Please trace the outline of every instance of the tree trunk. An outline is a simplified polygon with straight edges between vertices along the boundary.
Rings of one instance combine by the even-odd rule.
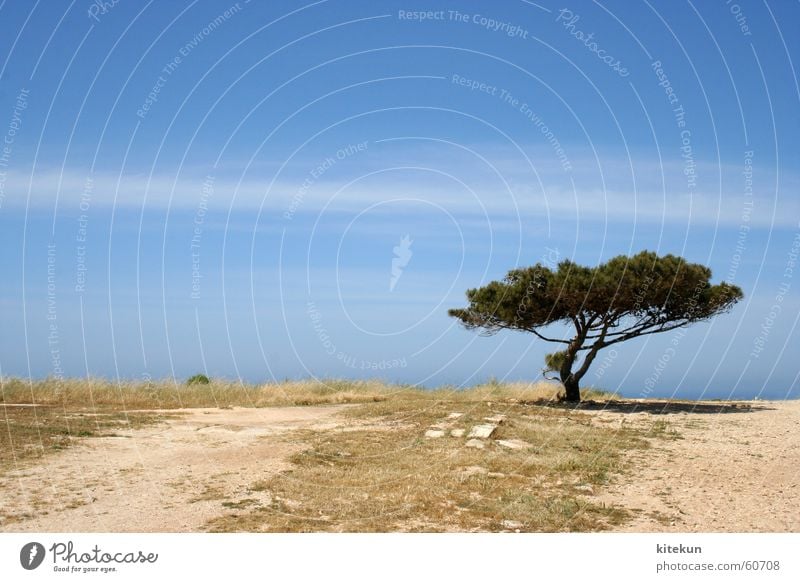
[[[575,377],[571,374],[566,380],[562,381],[566,392],[565,401],[573,403],[579,403],[581,399],[580,395],[579,382]]]
[[[560,371],[560,375],[561,381],[565,388],[566,394],[565,401],[575,403],[580,402],[579,377],[571,371],[575,360],[575,353],[568,350]]]
[[[586,355],[582,364],[577,371],[572,372],[578,350],[582,344],[585,334],[581,334],[575,339],[580,341],[580,343],[575,343],[571,345],[564,363],[561,370],[561,378],[566,391],[565,401],[577,403],[581,401],[579,385],[580,379],[585,375],[596,356],[598,351],[604,346],[604,340],[611,323],[606,323],[603,327],[600,337],[592,346]]]
[[[579,381],[585,372],[588,365],[587,363],[576,372],[571,371],[574,365],[580,349],[584,342],[589,329],[580,325],[575,321],[577,334],[570,343],[564,353],[564,358],[559,374],[566,393],[565,398],[565,402],[579,403],[581,399],[580,396]],[[588,364],[594,356],[592,352]]]

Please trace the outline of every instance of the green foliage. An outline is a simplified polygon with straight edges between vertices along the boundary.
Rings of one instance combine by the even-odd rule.
[[[186,385],[191,386],[191,385],[208,384],[210,383],[210,379],[206,375],[202,374],[197,374],[192,376],[186,380]]]
[[[484,287],[467,291],[469,306],[465,309],[451,309],[448,314],[457,318],[468,328],[481,328],[488,332],[509,329],[528,331],[558,322],[573,323],[575,319],[582,319],[598,330],[608,321],[613,328],[626,319],[637,320],[630,328],[632,332],[642,332],[680,322],[684,324],[703,320],[727,310],[743,296],[741,289],[723,282],[717,285],[710,284],[711,271],[705,266],[687,263],[685,259],[671,255],[659,257],[654,253],[646,251],[632,257],[618,256],[596,267],[584,267],[567,260],[560,262],[555,270],[540,264],[531,267],[511,270],[503,281],[494,281]],[[619,330],[609,336],[624,336]]]
[[[566,351],[559,351],[554,353],[548,354],[545,355],[545,371],[552,372],[559,372],[564,363],[566,359]]]
[[[724,282],[714,285],[710,283],[711,271],[706,267],[669,254],[662,256],[645,251],[630,257],[621,255],[595,267],[584,267],[567,260],[560,262],[555,269],[539,264],[530,267],[511,270],[502,281],[494,281],[483,287],[467,290],[468,307],[447,312],[469,329],[479,329],[490,335],[502,329],[532,332],[545,341],[562,344],[564,350],[548,356],[546,363],[549,370],[559,371],[571,400],[577,391],[577,384],[599,349],[640,336],[668,331],[694,322],[703,321],[728,310],[744,296],[740,288]],[[553,323],[564,323],[575,327],[575,335],[570,339],[547,337],[540,331]],[[576,372],[571,371],[576,358],[581,351],[587,352],[583,364]]]

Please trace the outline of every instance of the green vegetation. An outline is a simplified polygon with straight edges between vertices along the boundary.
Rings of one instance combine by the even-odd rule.
[[[190,386],[197,384],[202,384],[206,385],[210,383],[210,379],[206,375],[202,374],[195,374],[186,380],[186,385]]]
[[[538,263],[532,267],[511,270],[502,281],[494,281],[483,287],[467,290],[468,307],[448,311],[468,329],[480,329],[489,334],[505,329],[528,332],[545,341],[559,344],[564,348],[546,357],[547,368],[558,373],[566,392],[565,401],[580,402],[579,384],[600,349],[641,336],[668,331],[713,317],[728,310],[743,297],[742,289],[724,282],[716,285],[710,284],[711,270],[702,265],[688,263],[685,259],[671,255],[660,256],[646,251],[631,257],[619,256],[595,267],[584,267],[567,260],[560,262],[555,270]],[[572,339],[545,336],[540,330],[558,322],[575,328]],[[582,354],[584,359],[578,366],[578,358]]]

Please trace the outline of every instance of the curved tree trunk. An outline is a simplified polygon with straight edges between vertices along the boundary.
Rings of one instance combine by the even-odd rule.
[[[581,401],[579,385],[579,381],[574,375],[570,374],[567,379],[562,381],[566,391],[565,402],[578,403]]]
[[[559,375],[566,392],[565,401],[570,402],[580,402],[579,378],[572,372],[572,368],[575,362],[578,346],[581,345],[574,341],[565,352],[564,360],[561,367]]]
[[[568,349],[565,354],[565,358],[560,373],[561,379],[566,391],[565,401],[575,403],[579,403],[581,399],[579,385],[580,379],[585,375],[600,349],[606,345],[604,342],[610,323],[605,323],[598,339],[589,349],[584,358],[582,365],[574,372],[572,370],[578,351],[581,347],[585,338],[585,332],[580,332]]]

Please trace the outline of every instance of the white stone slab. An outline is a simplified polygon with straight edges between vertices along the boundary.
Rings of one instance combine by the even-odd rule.
[[[493,433],[497,427],[495,425],[485,424],[483,425],[478,425],[474,426],[469,434],[469,438],[489,438]]]
[[[427,438],[440,438],[444,436],[445,434],[446,433],[442,430],[427,430],[424,436]]]
[[[497,444],[505,448],[517,450],[526,448],[530,445],[523,441],[515,439],[510,440],[496,440]]]

